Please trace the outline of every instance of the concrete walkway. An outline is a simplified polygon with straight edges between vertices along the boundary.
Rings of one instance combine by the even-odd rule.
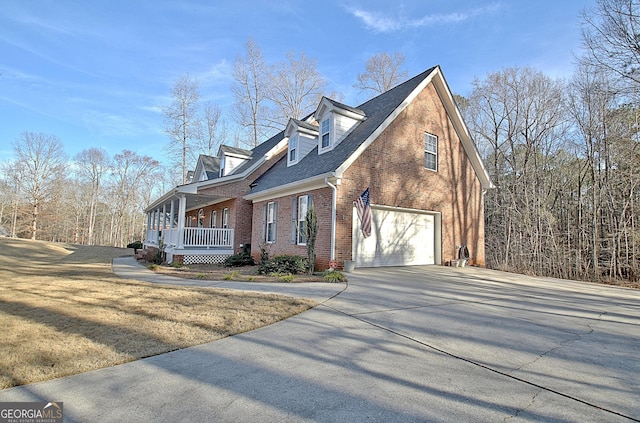
[[[114,367],[51,381],[0,391],[0,401],[64,401],[66,422],[152,421],[157,422],[362,422],[503,421],[614,422],[640,421],[640,291],[582,283],[523,276],[472,268],[458,269],[432,266],[426,267],[363,269],[349,275],[350,282],[344,291],[315,308],[274,325],[206,344]]]

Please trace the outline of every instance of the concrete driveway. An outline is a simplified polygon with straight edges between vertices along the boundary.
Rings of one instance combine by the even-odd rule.
[[[314,309],[268,327],[199,346],[85,374],[0,391],[0,401],[63,401],[67,422],[157,421],[286,422],[315,421],[327,422],[498,421],[623,422],[640,420],[640,291],[582,283],[529,277],[471,268],[429,267],[364,269],[352,274],[345,290]]]

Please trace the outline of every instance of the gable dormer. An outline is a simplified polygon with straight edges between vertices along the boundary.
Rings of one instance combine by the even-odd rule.
[[[316,147],[318,136],[318,125],[311,122],[302,121],[295,119],[290,119],[285,129],[284,135],[288,140],[287,166],[291,166],[297,163]]]
[[[229,175],[245,163],[251,159],[252,155],[251,151],[239,148],[222,145],[219,149],[218,155],[219,161],[219,176],[221,177]]]
[[[318,123],[319,131],[317,142],[318,152],[320,154],[330,151],[342,141],[350,131],[352,131],[358,123],[366,119],[366,115],[362,110],[351,107],[325,97],[323,97],[313,116]]]
[[[195,169],[192,173],[191,180],[190,182],[198,182],[213,179],[219,176],[220,160],[216,157],[205,155],[199,155],[197,163]]]

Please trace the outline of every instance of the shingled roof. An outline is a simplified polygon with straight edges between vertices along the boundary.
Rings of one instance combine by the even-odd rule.
[[[340,105],[344,108],[364,113],[366,119],[358,124],[352,132],[329,152],[319,155],[317,146],[294,166],[287,168],[287,160],[284,156],[279,162],[261,176],[252,184],[253,188],[250,195],[299,181],[334,172],[353,155],[356,151],[374,132],[402,103],[437,67],[433,67],[384,93],[362,104],[355,109],[330,100],[335,104]]]

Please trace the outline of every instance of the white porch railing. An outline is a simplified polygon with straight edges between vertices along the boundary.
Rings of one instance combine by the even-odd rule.
[[[189,248],[233,248],[234,242],[234,229],[212,228],[188,228],[176,229],[163,229],[161,236],[165,246],[171,246]],[[151,229],[147,231],[147,235],[146,240],[157,245],[160,237],[159,231]]]
[[[234,244],[234,229],[210,228],[184,228],[183,247],[227,247],[232,248]]]

